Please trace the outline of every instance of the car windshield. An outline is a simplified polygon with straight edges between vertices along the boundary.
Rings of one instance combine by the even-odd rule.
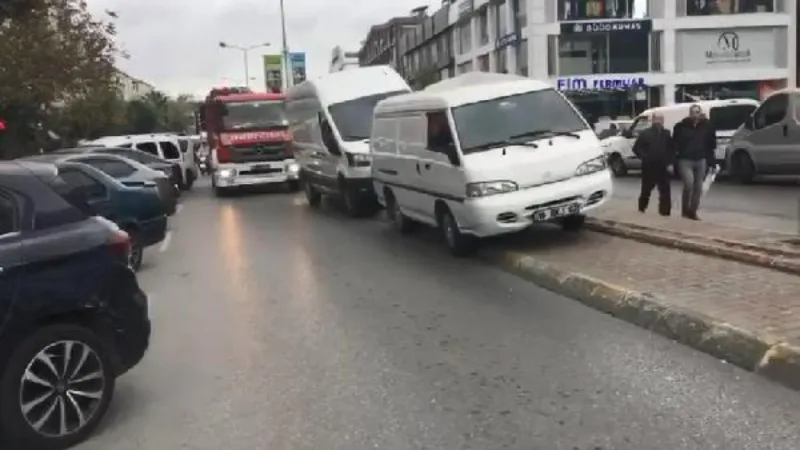
[[[711,123],[716,131],[734,131],[738,129],[753,112],[757,107],[752,104],[742,104],[738,105],[729,105],[711,108],[709,114],[709,119]]]
[[[578,113],[561,94],[552,89],[549,89],[482,101],[453,108],[452,112],[462,150],[465,154],[492,148],[489,144],[506,142],[510,140],[530,141],[536,134],[546,138],[547,132],[558,133],[568,133],[586,130],[587,125]]]
[[[285,110],[285,102],[282,100],[260,100],[256,101],[236,102],[225,103],[226,114],[222,117],[223,125],[225,130],[247,130],[268,128],[286,126],[288,122]]]
[[[368,139],[371,133],[373,112],[375,107],[378,102],[386,98],[397,95],[406,93],[406,91],[395,91],[372,95],[330,105],[328,109],[334,123],[344,141],[356,141]]]

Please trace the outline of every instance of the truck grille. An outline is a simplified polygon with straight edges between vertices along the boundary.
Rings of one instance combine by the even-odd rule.
[[[277,143],[268,143],[234,146],[230,147],[231,155],[231,162],[236,163],[258,162],[267,161],[282,161],[288,158],[286,152],[289,143],[283,142]]]

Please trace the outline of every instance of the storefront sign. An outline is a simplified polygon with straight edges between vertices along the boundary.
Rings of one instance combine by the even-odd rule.
[[[786,54],[779,56],[776,49],[786,50],[786,40],[785,28],[781,30],[777,28],[742,28],[723,30],[688,30],[676,32],[676,58],[678,71],[713,70],[744,67],[753,68],[780,68],[779,60],[785,60]]]
[[[557,90],[562,91],[593,90],[625,90],[642,88],[646,86],[644,77],[612,77],[599,78],[571,77],[559,78],[557,81]]]
[[[569,35],[597,33],[649,33],[652,29],[652,20],[606,20],[604,21],[584,21],[568,23],[561,23],[561,35]]]
[[[461,18],[465,16],[469,15],[473,12],[474,8],[474,0],[463,0],[458,6],[458,17]]]

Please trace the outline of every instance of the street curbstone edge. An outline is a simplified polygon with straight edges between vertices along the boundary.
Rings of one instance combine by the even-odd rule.
[[[800,346],[787,344],[774,337],[754,333],[720,321],[698,312],[670,305],[655,295],[633,291],[583,274],[565,270],[520,252],[501,250],[490,251],[481,254],[485,260],[551,291],[577,300],[593,308],[738,366],[749,371],[757,373],[791,388],[800,390]]]
[[[688,236],[679,233],[633,226],[612,221],[590,218],[586,224],[587,229],[606,234],[647,243],[745,263],[793,274],[800,275],[800,261],[788,258],[795,253],[789,252],[778,252],[774,249],[760,248],[756,246]]]

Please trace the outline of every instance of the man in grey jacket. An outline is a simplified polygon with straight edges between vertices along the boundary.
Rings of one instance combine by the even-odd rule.
[[[716,162],[714,153],[716,146],[716,134],[709,120],[704,117],[702,109],[699,105],[692,105],[689,116],[674,126],[673,139],[677,155],[677,169],[683,182],[682,203],[682,216],[694,220],[699,220],[697,212],[702,194],[702,188],[705,177],[709,170],[715,169]]]

